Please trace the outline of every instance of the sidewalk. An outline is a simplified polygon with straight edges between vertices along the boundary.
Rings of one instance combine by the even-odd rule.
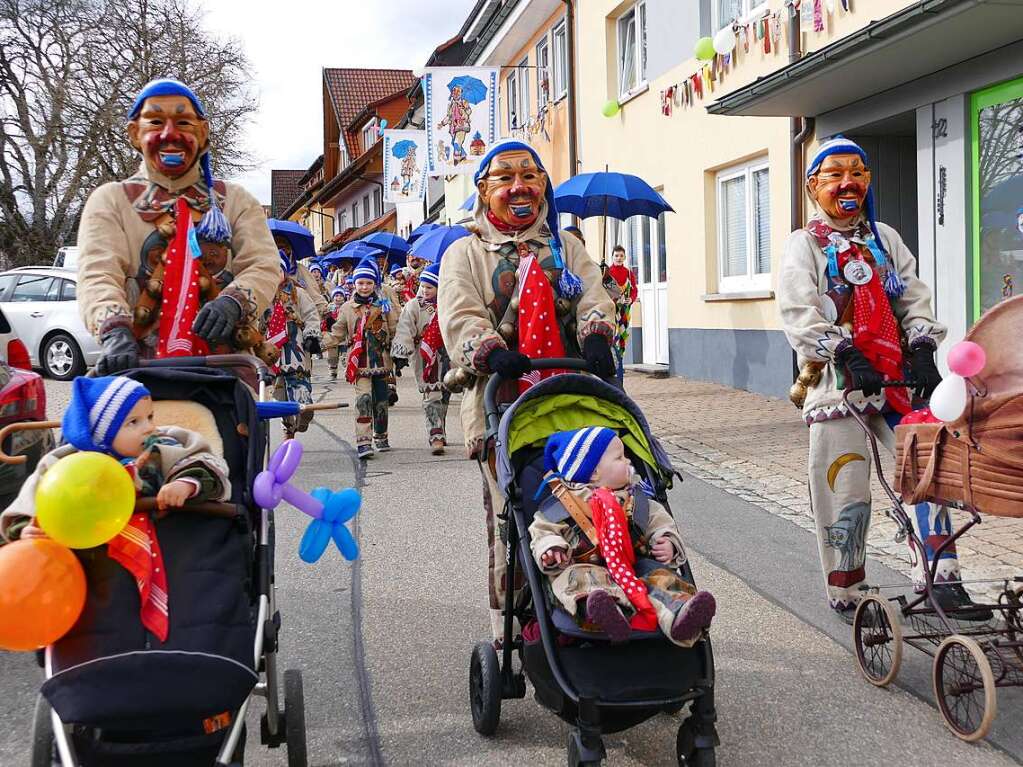
[[[806,466],[809,432],[791,403],[732,388],[675,377],[656,378],[636,373],[626,373],[626,390],[642,409],[651,426],[681,470],[806,529],[814,530],[806,486]],[[1023,521],[990,516],[957,542],[965,580],[1010,577],[1023,574]],[[885,564],[908,575],[911,569],[907,544],[894,542],[895,524],[883,514],[890,504],[875,477],[872,486],[874,509],[868,541],[869,554]],[[995,596],[1000,592],[1000,584],[979,584],[970,590]],[[882,451],[888,479],[892,477],[893,458]],[[954,522],[961,523],[967,516],[954,511]]]

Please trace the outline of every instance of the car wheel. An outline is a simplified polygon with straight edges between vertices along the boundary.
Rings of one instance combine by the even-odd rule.
[[[52,379],[63,381],[69,380],[84,373],[86,369],[83,353],[75,340],[69,335],[62,333],[58,333],[47,339],[43,346],[40,361],[45,374]]]

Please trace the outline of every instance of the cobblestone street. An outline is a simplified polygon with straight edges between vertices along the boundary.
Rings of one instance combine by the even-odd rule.
[[[806,466],[809,432],[791,403],[718,385],[674,377],[660,378],[638,373],[627,373],[626,389],[642,408],[653,429],[682,470],[810,531],[814,528],[806,485]],[[965,580],[999,579],[1023,574],[1023,520],[989,516],[957,543]],[[879,561],[908,575],[911,569],[907,545],[895,541],[896,524],[882,513],[890,504],[875,476],[872,485],[874,512],[868,541],[870,554]],[[979,583],[968,586],[974,593],[995,596],[1000,592],[1000,583]],[[883,452],[887,478],[892,476],[893,456]],[[962,512],[953,512],[954,522],[961,523],[966,517]]]

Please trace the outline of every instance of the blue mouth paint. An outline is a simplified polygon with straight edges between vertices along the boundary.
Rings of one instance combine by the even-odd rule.
[[[859,202],[853,199],[839,199],[839,205],[843,211],[851,212],[856,211],[859,207]]]
[[[161,153],[160,157],[163,164],[170,167],[177,167],[183,164],[184,158],[179,155],[170,155]]]
[[[515,206],[511,206],[511,211],[514,216],[518,218],[524,218],[532,215],[533,211],[532,206],[528,205],[523,205]]]

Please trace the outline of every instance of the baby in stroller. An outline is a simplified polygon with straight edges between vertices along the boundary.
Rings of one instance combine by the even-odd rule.
[[[45,537],[45,533],[35,524],[35,492],[41,476],[62,458],[78,451],[93,451],[111,455],[124,464],[135,484],[138,495],[156,498],[158,509],[179,508],[187,501],[223,501],[230,497],[231,491],[228,468],[223,459],[213,454],[205,440],[195,432],[176,427],[155,427],[154,406],[150,392],[142,383],[127,377],[111,376],[95,378],[80,377],[74,380],[71,401],[62,421],[62,432],[66,443],[43,457],[32,476],[26,481],[14,502],[0,516],[0,536],[8,539]],[[166,578],[158,544],[147,513],[135,513],[123,531],[110,542],[107,553],[136,577],[140,590],[142,623],[162,641],[166,641],[168,628]],[[146,561],[140,563],[138,552],[140,546],[147,549]]]
[[[685,648],[693,645],[710,624],[717,608],[713,595],[706,591],[699,591],[676,573],[686,559],[680,535],[671,514],[645,491],[626,454],[624,444],[612,428],[590,427],[551,434],[544,449],[544,484],[552,494],[539,505],[529,529],[532,555],[547,578],[546,585],[555,600],[583,627],[604,631],[613,642],[628,641],[632,630],[660,631],[672,642]]]

